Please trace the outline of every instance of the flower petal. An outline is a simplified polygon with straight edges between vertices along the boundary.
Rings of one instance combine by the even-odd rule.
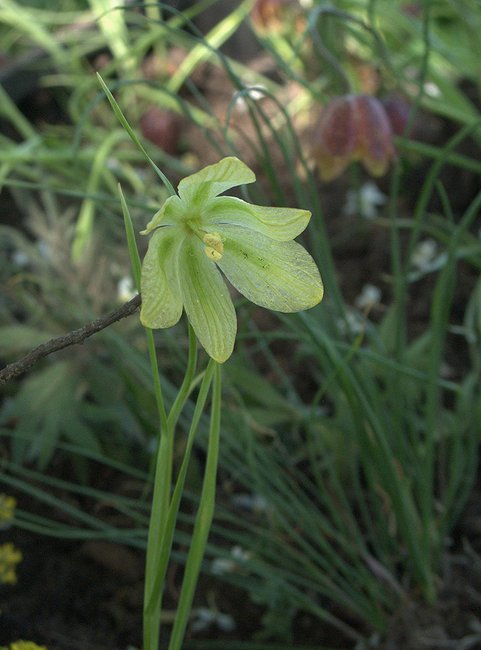
[[[181,199],[175,195],[168,197],[160,210],[155,214],[147,225],[145,230],[141,231],[141,234],[149,234],[152,230],[161,225],[172,225],[179,222],[185,212],[185,206]]]
[[[223,238],[224,251],[222,257],[217,263],[228,279],[244,296],[256,304],[266,308],[282,312],[293,312],[311,308],[321,301],[323,294],[323,287],[319,272],[313,259],[301,245],[294,241],[284,242],[275,241],[261,233],[236,226],[223,225],[218,227],[219,232]]]
[[[169,327],[175,325],[180,319],[182,312],[182,304],[178,282],[178,261],[179,249],[183,239],[177,228],[166,227],[156,230],[149,242],[148,250],[143,260],[141,278],[141,290],[142,302],[140,318],[143,325],[152,329]]]
[[[220,364],[228,359],[233,350],[237,328],[236,315],[228,289],[220,273],[213,262],[206,256],[203,244],[196,236],[186,237],[182,246],[179,259],[181,271],[179,279],[182,299],[186,312],[198,339],[209,355]]]
[[[300,209],[268,207],[253,205],[234,197],[219,197],[213,199],[207,206],[202,218],[205,225],[230,224],[245,227],[264,234],[277,241],[288,241],[293,239],[303,232],[307,225],[311,215],[310,211]]]
[[[217,163],[206,167],[180,181],[178,187],[180,197],[187,202],[194,203],[194,207],[200,207],[203,202],[218,195],[227,190],[233,187],[254,182],[256,178],[254,173],[241,161],[235,157],[225,157]]]
[[[334,99],[323,110],[317,129],[317,136],[314,145],[314,153],[321,179],[327,182],[337,178],[347,167],[350,162],[356,146],[356,130],[354,104],[355,95],[346,95]]]
[[[361,95],[356,98],[356,103],[357,143],[354,158],[362,161],[368,172],[375,176],[382,176],[386,173],[390,163],[394,159],[396,154],[393,143],[393,132],[386,112],[380,101],[373,96]]]

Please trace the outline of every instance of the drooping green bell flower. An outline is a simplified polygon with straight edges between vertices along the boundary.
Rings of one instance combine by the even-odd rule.
[[[310,308],[319,303],[323,295],[323,287],[319,272],[313,260],[303,247],[292,240],[306,228],[311,215],[307,210],[256,206],[237,198],[219,195],[230,188],[255,181],[255,174],[236,157],[227,157],[180,181],[177,195],[169,197],[147,226],[143,234],[153,233],[142,265],[141,286],[142,303],[141,322],[149,328],[168,328],[178,322],[184,309],[199,341],[212,358],[221,363],[228,359],[233,349],[237,327],[236,317],[232,301],[222,273],[240,293],[257,305],[280,312],[294,312]]]

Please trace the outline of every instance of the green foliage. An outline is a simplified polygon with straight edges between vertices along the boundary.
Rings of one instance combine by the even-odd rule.
[[[134,440],[141,441],[153,430],[155,420],[144,408],[153,403],[152,393],[146,382],[147,375],[142,352],[134,345],[127,345],[125,337],[128,331],[133,341],[141,335],[141,328],[131,322],[123,324],[125,334],[120,336],[121,326],[103,334],[104,342],[101,346],[94,340],[36,368],[19,384],[18,391],[5,400],[0,412],[0,425],[9,426],[14,423],[18,435],[13,442],[12,453],[16,462],[35,461],[46,468],[60,440],[69,440],[92,450],[110,449],[110,453],[123,457]],[[72,236],[71,221],[68,214],[58,214],[52,196],[48,194],[43,205],[30,201],[25,206],[31,210],[30,225],[34,240],[11,228],[4,227],[0,232],[0,245],[10,263],[0,327],[0,355],[9,362],[49,339],[81,326],[94,319],[94,305],[102,305],[105,311],[115,308],[117,297],[116,285],[125,272],[112,261],[109,266],[107,249],[98,254],[96,245],[90,248],[90,255],[84,255],[81,265],[72,262],[68,255]],[[138,388],[144,384],[143,398]],[[51,211],[47,218],[43,209]]]
[[[15,60],[41,48],[35,68],[45,92],[60,112],[60,123],[36,122],[4,94],[0,110],[7,128],[0,138],[0,182],[10,198],[13,226],[1,226],[0,358],[7,363],[46,340],[76,328],[119,305],[117,282],[131,275],[118,194],[118,182],[133,216],[128,245],[135,250],[135,235],[168,198],[157,171],[174,181],[223,156],[236,155],[253,167],[260,182],[242,198],[264,205],[297,206],[314,214],[303,242],[318,263],[325,285],[325,302],[307,313],[269,318],[236,298],[239,336],[235,354],[225,366],[220,457],[219,505],[204,571],[209,572],[217,558],[231,559],[230,549],[240,545],[247,555],[217,579],[244,589],[265,609],[256,649],[270,640],[293,647],[296,616],[302,611],[321,624],[336,627],[352,644],[361,643],[368,629],[384,634],[403,601],[436,599],[442,558],[476,477],[479,441],[481,366],[481,246],[476,223],[481,197],[475,193],[459,209],[443,173],[479,175],[480,114],[475,99],[479,92],[480,13],[477,1],[411,3],[355,0],[298,7],[278,29],[252,25],[261,50],[271,63],[264,75],[221,50],[250,8],[245,2],[203,37],[191,20],[213,2],[197,3],[181,14],[165,6],[111,10],[102,2],[26,3],[9,0],[0,9],[4,50]],[[2,459],[0,482],[42,505],[42,515],[20,506],[16,524],[41,534],[82,539],[97,536],[145,548],[149,502],[97,489],[89,484],[89,464],[98,463],[149,486],[149,454],[157,433],[158,395],[151,383],[147,349],[154,350],[154,338],[147,345],[135,317],[104,331],[84,345],[52,356],[5,390],[0,412]],[[450,140],[425,142],[406,136],[396,138],[399,158],[384,189],[388,201],[373,220],[349,219],[330,208],[330,193],[316,177],[309,148],[316,132],[305,127],[326,100],[347,91],[364,92],[367,75],[371,92],[399,91],[410,100],[409,125],[449,118]],[[195,407],[190,386],[183,385],[181,412],[174,387],[182,382],[188,339],[182,326],[156,334],[157,356],[168,410],[179,422],[175,453],[195,444],[187,432]],[[384,284],[382,306],[373,312],[352,305],[348,274],[359,275],[343,266],[344,245],[378,239],[385,243],[384,262],[367,279]],[[141,136],[142,117],[151,106],[174,113],[187,125],[174,156]],[[176,559],[185,561],[184,545],[190,538],[195,493],[181,507],[179,490],[169,519],[179,514],[183,527],[172,542]],[[129,139],[97,84],[98,69],[152,163]],[[132,523],[123,530],[89,513],[106,499]],[[55,456],[76,462],[79,481],[66,481],[47,473]],[[439,253],[427,268],[415,264],[419,243],[432,238]],[[196,492],[200,461],[192,455],[190,472],[181,467],[182,484]],[[412,306],[420,291],[429,307],[423,323],[414,323]],[[202,82],[206,69],[225,93],[220,105]],[[362,179],[355,170],[334,189],[360,191]],[[87,511],[59,497],[66,490],[93,507]],[[202,446],[207,443],[207,418],[197,413]],[[147,60],[159,67],[153,76],[144,69]],[[464,358],[449,375],[453,354]],[[57,511],[67,513],[69,523],[54,520]],[[251,505],[241,507],[235,497],[240,493]],[[415,191],[410,180],[423,176]],[[106,9],[115,20],[100,19]],[[457,150],[470,137],[469,148]]]

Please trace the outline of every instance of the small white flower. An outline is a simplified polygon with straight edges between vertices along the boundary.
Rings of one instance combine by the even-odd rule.
[[[438,270],[444,266],[448,258],[447,252],[438,253],[438,245],[436,241],[432,239],[426,239],[418,243],[411,257],[411,266],[416,270],[408,276],[411,281],[416,280],[427,274]]]
[[[368,181],[361,186],[358,190],[348,190],[346,198],[346,202],[343,209],[344,214],[348,216],[354,216],[358,214],[366,220],[371,220],[376,218],[379,208],[386,203],[386,197],[372,181]]]
[[[236,101],[235,99],[237,109],[243,112],[247,110],[248,107],[247,102],[247,97],[254,101],[257,101],[261,99],[265,96],[265,87],[261,85],[249,86],[248,85],[244,87],[242,94],[237,94]]]
[[[27,266],[29,262],[29,258],[27,254],[23,251],[19,250],[17,250],[13,252],[12,256],[12,260],[15,265],[21,268],[23,268]]]
[[[232,631],[236,628],[236,624],[232,616],[204,607],[193,609],[192,616],[192,623],[191,627],[193,632],[203,631],[214,625],[223,631],[228,632]]]
[[[231,550],[231,554],[234,559],[240,562],[244,562],[248,561],[251,557],[251,553],[240,546],[239,545],[235,545]]]
[[[258,494],[239,493],[231,497],[231,502],[234,507],[256,513],[263,513],[268,511],[268,503],[264,497]]]
[[[215,575],[223,575],[227,573],[233,573],[237,571],[239,567],[239,564],[243,564],[251,558],[251,553],[238,545],[231,548],[231,558],[217,558],[212,561],[211,566],[211,573]]]
[[[435,98],[439,98],[442,94],[440,89],[437,85],[432,82],[426,82],[424,85],[424,92],[429,96]]]
[[[363,310],[372,308],[380,303],[382,295],[381,290],[376,286],[372,284],[365,284],[362,289],[361,293],[356,297],[355,302],[355,306],[359,309]]]
[[[438,246],[434,239],[425,239],[418,243],[411,258],[411,262],[412,266],[420,271],[426,271],[430,266],[434,260],[438,251]]]
[[[212,561],[211,566],[211,574],[219,576],[224,575],[230,573],[235,573],[237,566],[235,561],[229,558],[217,558]]]
[[[209,628],[215,620],[216,616],[215,612],[207,608],[196,608],[192,613],[192,623],[191,627],[193,632],[197,632],[205,630]]]
[[[246,88],[247,92],[247,94],[252,100],[256,101],[264,97],[265,95],[266,88],[262,85],[257,85],[259,86],[251,86]]]
[[[337,326],[341,334],[355,336],[365,331],[365,327],[366,321],[364,317],[359,312],[352,310],[349,311],[347,311],[345,318],[339,319],[337,321]]]
[[[134,287],[133,279],[129,276],[123,276],[119,281],[117,285],[117,297],[120,302],[126,302],[132,299],[137,293]]]
[[[418,243],[411,258],[411,265],[420,270],[425,270],[432,263],[436,256],[438,248],[436,240],[431,239],[427,239]]]

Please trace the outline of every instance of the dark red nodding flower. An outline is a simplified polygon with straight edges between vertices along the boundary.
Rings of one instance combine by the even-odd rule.
[[[372,96],[350,94],[333,99],[324,109],[317,130],[314,152],[322,181],[329,181],[339,176],[352,161],[360,161],[372,176],[381,176],[385,174],[391,161],[396,154],[393,142],[393,131],[384,107],[379,100]]]
[[[409,118],[410,110],[410,105],[404,97],[398,94],[389,94],[381,99],[382,104],[390,122],[393,134],[397,136],[402,136],[405,132]]]
[[[251,10],[250,16],[255,27],[261,31],[278,31],[283,28],[283,23],[291,18],[288,12],[294,6],[292,0],[256,0]]]
[[[180,132],[180,123],[179,118],[175,113],[152,106],[143,114],[140,120],[140,126],[143,136],[165,152],[171,155],[176,154]]]

